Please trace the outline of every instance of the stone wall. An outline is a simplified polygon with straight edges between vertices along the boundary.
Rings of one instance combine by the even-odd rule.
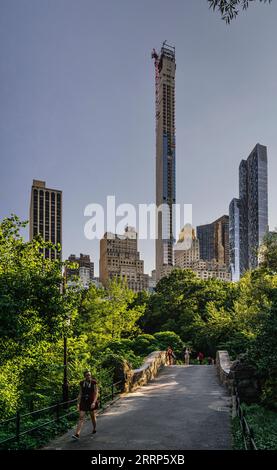
[[[166,364],[166,355],[165,351],[156,351],[147,356],[143,364],[140,368],[132,370],[128,375],[124,388],[126,392],[134,391],[137,387],[144,385],[156,376],[160,368]]]
[[[223,384],[228,388],[230,393],[233,394],[233,382],[232,378],[230,374],[232,363],[230,359],[229,355],[227,351],[217,351],[216,356],[216,366],[218,375],[221,383]]]
[[[248,404],[255,403],[259,401],[260,391],[260,386],[256,369],[248,363],[247,358],[244,354],[241,354],[232,364],[230,371],[230,378],[233,382],[236,387],[239,396],[241,400]]]
[[[232,362],[227,351],[217,351],[216,367],[221,383],[227,386],[231,395],[235,395],[235,387],[241,400],[249,404],[257,402],[260,394],[259,385],[256,372],[254,368],[248,364],[247,359],[245,355],[240,355],[236,360]]]

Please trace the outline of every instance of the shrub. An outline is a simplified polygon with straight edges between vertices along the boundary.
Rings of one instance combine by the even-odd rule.
[[[159,346],[158,342],[155,338],[155,337],[149,334],[144,334],[137,336],[133,341],[132,348],[135,353],[145,357],[152,352],[156,350],[159,350]]]
[[[175,332],[169,331],[162,331],[164,332],[159,332],[154,334],[154,337],[158,343],[159,349],[162,350],[166,350],[169,345],[173,348],[174,351],[177,356],[182,356],[182,352],[184,345],[181,339]]]

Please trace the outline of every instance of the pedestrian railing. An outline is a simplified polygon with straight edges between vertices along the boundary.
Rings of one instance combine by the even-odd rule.
[[[240,425],[243,437],[245,450],[257,450],[257,447],[254,438],[254,434],[252,429],[249,425],[246,419],[245,413],[241,406],[240,399],[238,393],[237,388],[235,388],[235,393],[236,413],[240,421]]]
[[[115,396],[119,393],[120,393],[119,386],[122,382],[123,381],[118,381],[118,382],[111,384],[107,391],[107,389],[99,389],[99,405],[101,409],[105,403],[111,399],[112,400],[114,400]]]
[[[58,423],[63,419],[77,414],[78,411],[76,406],[77,402],[77,398],[64,402],[60,402],[48,407],[47,407],[26,413],[17,412],[15,416],[0,422],[0,433],[3,429],[7,431],[8,437],[7,437],[0,441],[0,447],[9,442],[15,441],[19,444],[21,437],[32,433],[42,428]],[[119,381],[104,388],[99,388],[99,405],[100,409],[110,400],[114,400],[115,396],[120,393],[119,385],[123,382]],[[41,423],[42,416],[46,416],[46,420]]]

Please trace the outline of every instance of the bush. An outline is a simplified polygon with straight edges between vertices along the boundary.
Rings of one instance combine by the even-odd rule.
[[[166,350],[169,345],[172,347],[177,357],[182,357],[182,353],[184,346],[184,345],[181,339],[175,332],[169,331],[162,331],[164,332],[159,332],[154,334],[154,338],[155,338],[158,344],[158,349],[161,350]]]
[[[106,350],[106,356],[102,360],[100,364],[101,368],[109,371],[112,383],[116,383],[120,381],[124,383],[129,372],[131,368],[131,366],[126,359],[122,356],[115,354],[111,351]]]
[[[268,378],[264,383],[262,387],[262,393],[261,400],[263,405],[273,410],[277,411],[277,379],[275,378]]]
[[[125,353],[127,353],[132,349],[133,341],[129,339],[123,339],[119,340],[116,340],[110,341],[106,344],[104,349],[102,350],[105,354],[105,350],[109,350],[113,352],[115,354],[125,356]]]
[[[155,337],[149,334],[143,334],[138,336],[134,339],[132,344],[132,348],[135,353],[145,357],[152,352],[156,350],[159,350],[159,346],[158,342],[155,338]]]

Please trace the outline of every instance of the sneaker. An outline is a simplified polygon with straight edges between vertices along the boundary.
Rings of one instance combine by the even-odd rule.
[[[96,433],[96,429],[93,429],[92,434]]]
[[[79,440],[80,438],[80,436],[76,434],[75,434],[71,436],[73,437],[72,438],[76,440]]]

